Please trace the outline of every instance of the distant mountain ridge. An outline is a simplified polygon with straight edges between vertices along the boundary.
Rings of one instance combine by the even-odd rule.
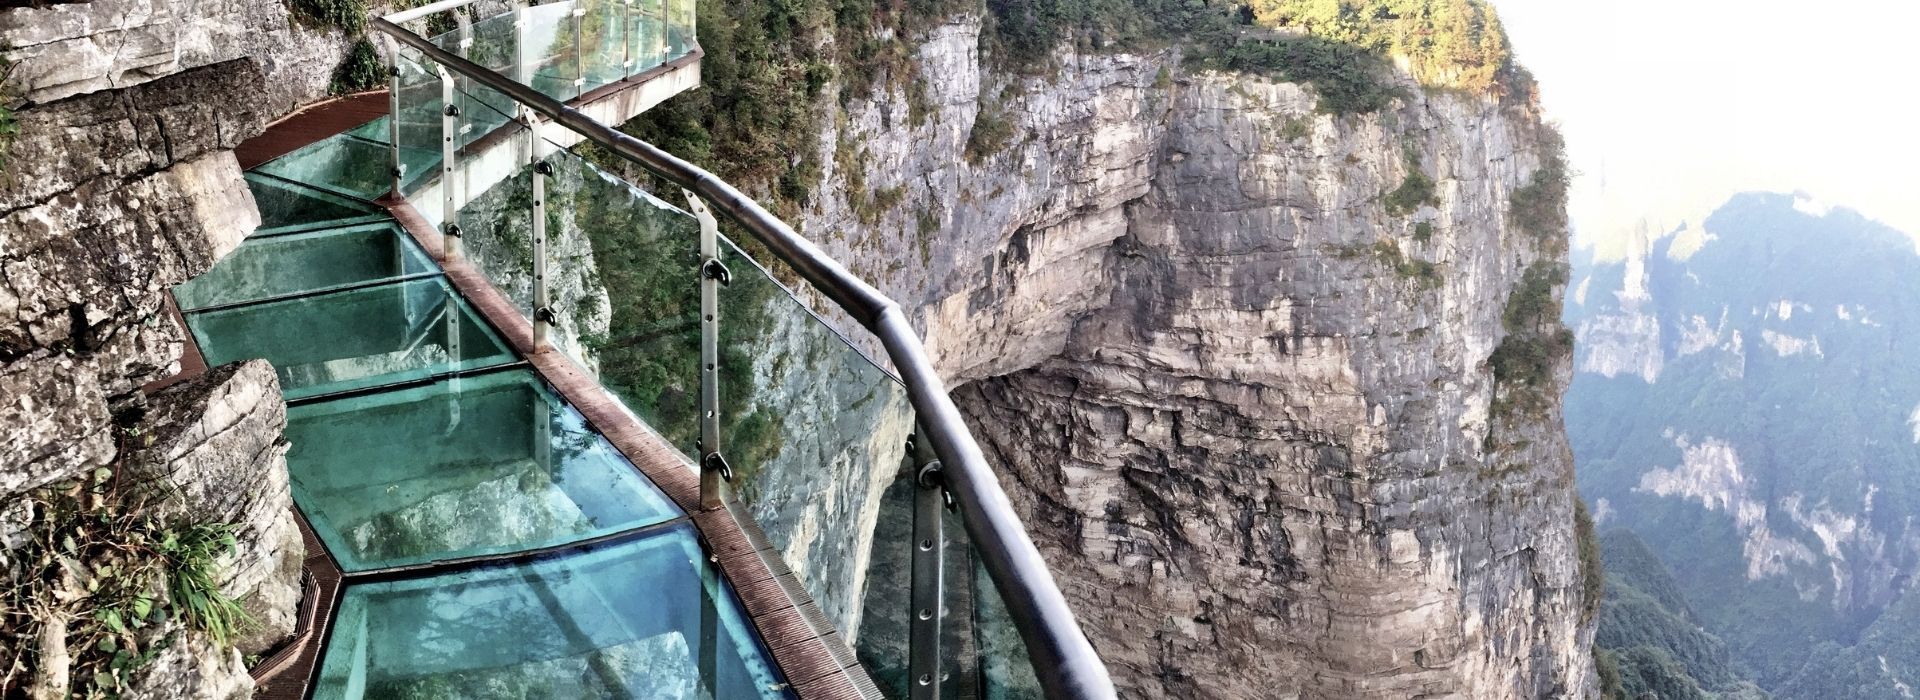
[[[1890,629],[1885,621],[1904,615],[1908,582],[1920,561],[1920,533],[1913,521],[1920,508],[1920,364],[1908,359],[1920,342],[1920,262],[1912,238],[1850,210],[1826,207],[1803,195],[1748,193],[1734,197],[1705,220],[1635,250],[1626,261],[1603,263],[1578,258],[1565,318],[1576,333],[1576,374],[1565,404],[1582,489],[1603,529],[1629,528],[1673,571],[1673,582],[1701,626],[1724,639],[1735,665],[1780,697],[1912,697],[1909,685],[1920,681],[1920,654],[1902,654],[1920,628]]]

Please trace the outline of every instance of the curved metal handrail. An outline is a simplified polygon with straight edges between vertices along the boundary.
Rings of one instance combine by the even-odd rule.
[[[917,333],[898,304],[858,277],[745,194],[709,172],[583,114],[538,91],[449,52],[384,18],[374,18],[371,25],[452,70],[510,97],[527,108],[700,197],[743,228],[880,339],[906,387],[925,434],[944,465],[941,476],[952,491],[968,533],[1026,646],[1036,676],[1049,698],[1101,699],[1116,697],[1106,667],[1085,636],[1049,570],[932,365]]]

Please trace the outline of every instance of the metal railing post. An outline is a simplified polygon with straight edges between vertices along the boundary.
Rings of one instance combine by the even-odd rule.
[[[916,434],[910,441],[916,467],[911,566],[909,660],[909,699],[914,700],[940,700],[942,683],[946,680],[941,645],[943,623],[946,613],[944,586],[944,521],[942,512],[947,496],[940,477],[941,464],[927,440]]]
[[[383,35],[389,59],[389,149],[391,183],[389,198],[398,201],[404,197],[403,186],[405,171],[405,165],[400,154],[401,115],[400,104],[401,80],[401,63],[400,47],[397,41],[390,35]]]
[[[459,205],[457,199],[457,141],[460,110],[456,102],[456,88],[453,76],[444,66],[436,65],[442,88],[442,133],[443,137],[441,182],[443,213],[443,254],[446,260],[456,260],[461,257],[463,249],[459,224]]]
[[[552,308],[547,280],[548,259],[547,250],[546,180],[553,174],[553,166],[543,159],[543,144],[539,128],[542,120],[533,112],[525,112],[528,139],[528,154],[532,188],[532,205],[531,212],[533,271],[532,302],[534,347],[538,351],[550,348],[551,328],[557,316]]]
[[[723,454],[719,409],[720,401],[718,367],[719,323],[718,292],[720,286],[730,283],[730,272],[718,258],[718,222],[701,199],[690,192],[685,192],[690,210],[698,219],[700,226],[699,250],[700,264],[698,271],[700,290],[700,389],[699,393],[700,441],[696,450],[700,452],[701,482],[700,492],[702,508],[711,510],[725,506],[725,483],[732,478],[732,471]]]

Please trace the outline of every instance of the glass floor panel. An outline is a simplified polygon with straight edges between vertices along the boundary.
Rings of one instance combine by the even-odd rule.
[[[189,311],[212,306],[233,304],[439,271],[424,251],[394,223],[382,223],[249,239],[207,273],[175,288],[175,296],[182,309]]]
[[[265,236],[283,232],[385,219],[387,215],[371,204],[290,182],[249,172],[245,177],[263,221],[253,236]]]
[[[514,361],[509,347],[455,295],[443,279],[438,277],[189,314],[186,320],[210,367],[251,358],[266,358],[276,366],[284,395],[290,399],[427,378],[440,373],[499,365]]]
[[[349,196],[371,201],[386,195],[391,190],[390,153],[386,145],[343,134],[331,137],[295,151],[258,167],[257,171]]]
[[[663,522],[679,515],[678,509],[575,412],[529,372],[518,370],[450,379],[419,387],[297,405],[289,410],[287,435],[292,447],[287,457],[296,501],[345,571],[354,571],[551,547]]]
[[[598,546],[564,556],[524,564],[490,567],[429,578],[350,585],[344,591],[312,697],[318,699],[429,698],[791,698],[731,592],[710,573],[690,527],[683,524],[627,542]],[[714,634],[711,673],[701,672],[703,615],[712,615]]]

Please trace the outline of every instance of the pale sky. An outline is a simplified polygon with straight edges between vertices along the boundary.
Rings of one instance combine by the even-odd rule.
[[[1920,0],[1493,0],[1521,60],[1539,79],[1548,116],[1562,125],[1577,176],[1571,205],[1577,245],[1598,245],[1603,255],[1616,252],[1641,220],[1660,233],[1701,218],[1737,191],[1802,191],[1827,204],[1851,207],[1913,235],[1920,235],[1920,13]]]

